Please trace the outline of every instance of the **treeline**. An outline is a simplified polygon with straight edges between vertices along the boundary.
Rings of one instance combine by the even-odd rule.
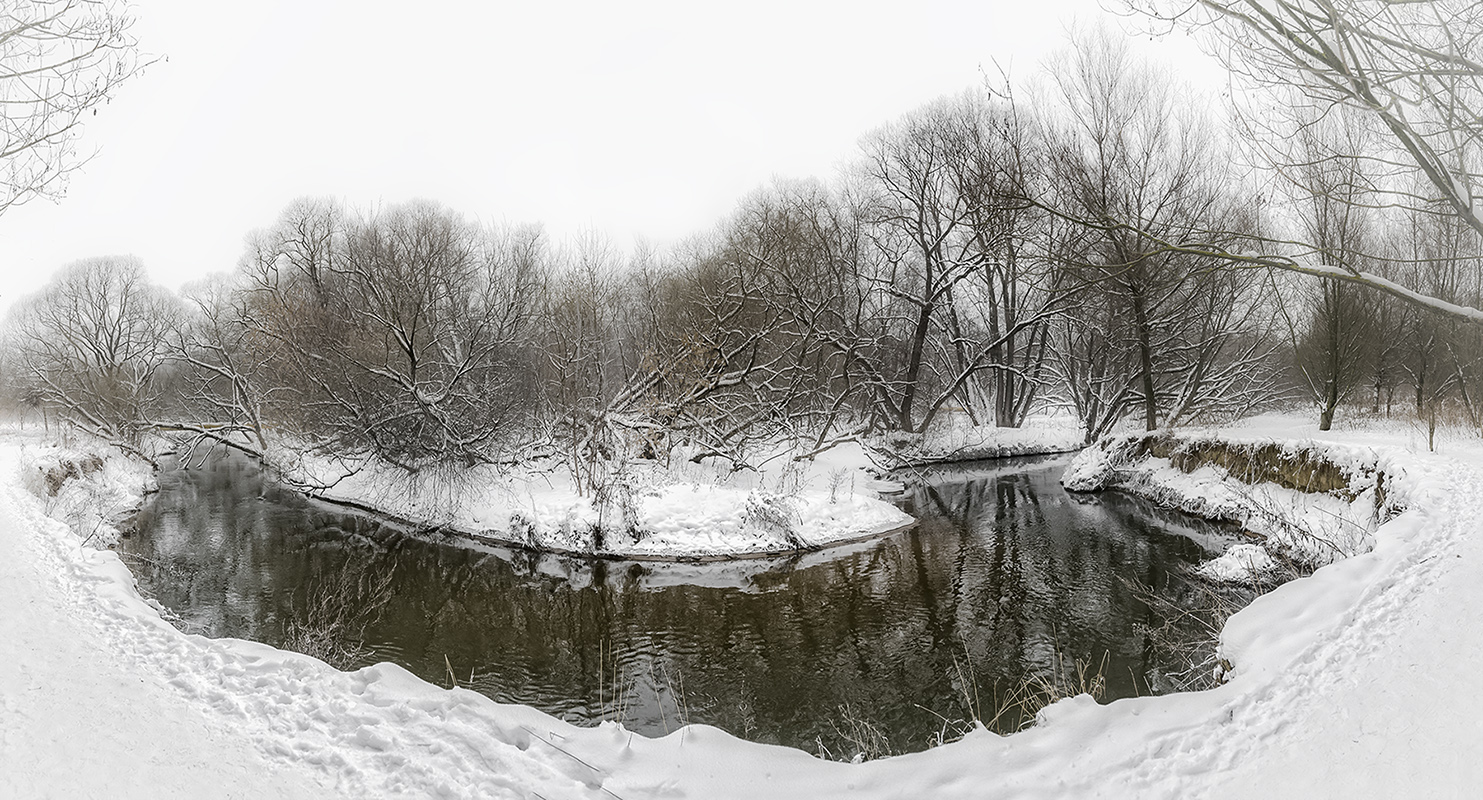
[[[1266,405],[1297,400],[1314,404],[1325,429],[1345,401],[1390,411],[1397,402],[1431,420],[1454,409],[1479,426],[1480,333],[1473,327],[1344,282],[1241,268],[1214,256],[1293,229],[1340,263],[1399,278],[1441,300],[1476,305],[1482,297],[1476,237],[1454,217],[1388,206],[1383,177],[1356,174],[1356,162],[1313,159],[1262,186],[1235,168],[1238,142],[1166,75],[1132,59],[1121,44],[1105,34],[1079,40],[1052,79],[1024,99],[1005,91],[974,91],[933,103],[867,136],[854,168],[835,182],[785,182],[757,191],[712,233],[664,251],[642,247],[623,254],[597,236],[558,246],[536,226],[489,226],[429,201],[360,212],[320,198],[294,201],[272,227],[252,234],[237,270],[174,294],[150,284],[136,259],[95,259],[67,266],[42,293],[17,307],[7,324],[5,377],[19,400],[128,447],[161,430],[263,454],[279,447],[376,458],[409,470],[517,462],[543,455],[566,459],[578,480],[600,487],[607,471],[634,458],[721,457],[742,468],[786,441],[798,457],[860,435],[920,435],[949,419],[1016,428],[1038,409],[1072,412],[1093,441],[1122,423],[1152,428],[1235,416]],[[1338,124],[1305,128],[1307,135],[1346,136]],[[1197,238],[1209,246],[1197,251],[1165,245]]]

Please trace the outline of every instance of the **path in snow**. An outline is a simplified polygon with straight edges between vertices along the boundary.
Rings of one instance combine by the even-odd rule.
[[[1476,797],[1483,788],[1483,699],[1474,670],[1483,651],[1483,519],[1478,502],[1483,496],[1483,473],[1477,464],[1430,458],[1413,468],[1432,489],[1413,501],[1419,511],[1409,538],[1361,558],[1375,561],[1362,585],[1362,599],[1267,695],[1252,697],[1246,705],[1255,724],[1241,726],[1231,738],[1231,771],[1218,777],[1222,797]]]
[[[106,644],[97,612],[65,584],[73,577],[24,527],[27,515],[18,512],[11,492],[0,492],[0,681],[0,798],[311,798],[328,796],[321,777],[289,762],[270,763],[234,729],[225,726],[182,698],[156,675],[140,669]],[[12,457],[0,464],[8,479],[16,467]]]

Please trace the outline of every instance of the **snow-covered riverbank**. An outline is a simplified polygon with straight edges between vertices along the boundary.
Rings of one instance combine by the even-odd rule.
[[[516,470],[487,467],[417,474],[373,463],[301,459],[287,477],[310,488],[311,496],[391,516],[421,526],[438,527],[487,544],[506,545],[560,554],[646,560],[702,560],[757,557],[823,548],[907,529],[915,520],[878,496],[868,469],[873,465],[858,445],[847,444],[804,463],[781,460],[770,469],[733,474],[708,464],[693,464],[680,459],[666,467],[650,462],[632,464],[624,473],[608,476],[596,486],[580,486],[560,464]]]
[[[1114,489],[1135,494],[1165,506],[1212,520],[1235,523],[1262,544],[1236,545],[1228,555],[1211,563],[1205,573],[1224,580],[1243,580],[1274,565],[1273,556],[1289,559],[1307,567],[1317,567],[1367,552],[1374,544],[1374,529],[1404,509],[1405,494],[1392,488],[1404,485],[1405,467],[1373,447],[1227,432],[1221,435],[1160,433],[1111,436],[1082,452],[1061,480],[1068,490],[1085,492]]]
[[[880,496],[901,486],[875,477],[883,470],[948,462],[1069,452],[1081,447],[1082,430],[1068,417],[1035,418],[1020,430],[945,423],[928,436],[899,436],[871,447],[848,441],[802,461],[784,449],[755,469],[734,471],[712,459],[697,464],[678,456],[668,463],[634,462],[621,471],[578,483],[566,463],[533,463],[518,469],[483,467],[413,474],[384,464],[296,456],[288,461],[285,478],[319,498],[403,520],[417,526],[438,527],[484,543],[569,555],[668,561],[756,558],[819,549],[870,539],[910,528],[915,521]]]
[[[114,554],[80,546],[85,535],[47,517],[44,500],[23,487],[20,444],[0,445],[0,598],[7,608],[0,634],[0,795],[146,797],[255,796],[640,798],[1157,797],[1464,796],[1483,776],[1473,755],[1483,744],[1483,703],[1472,690],[1464,665],[1483,648],[1483,632],[1474,623],[1483,609],[1483,517],[1473,498],[1483,489],[1483,446],[1453,442],[1441,455],[1418,453],[1406,433],[1348,431],[1323,439],[1347,448],[1366,448],[1387,464],[1388,494],[1405,511],[1374,530],[1372,549],[1279,588],[1229,620],[1222,651],[1235,667],[1231,681],[1211,692],[1125,700],[1099,707],[1083,696],[1047,708],[1036,728],[1005,738],[983,731],[931,751],[855,765],[821,761],[800,751],[744,742],[714,728],[692,726],[657,740],[633,735],[612,724],[580,730],[527,707],[500,705],[472,692],[440,690],[389,664],[343,674],[309,658],[246,642],[205,639],[176,632],[133,592],[131,576]],[[1266,420],[1220,436],[1283,439],[1312,436],[1290,420]]]
[[[924,466],[1023,456],[1047,455],[1074,452],[1084,447],[1084,429],[1076,419],[1065,414],[1032,416],[1018,428],[1004,428],[987,425],[974,425],[964,415],[958,414],[939,422],[928,436],[888,435],[886,459],[894,466]]]

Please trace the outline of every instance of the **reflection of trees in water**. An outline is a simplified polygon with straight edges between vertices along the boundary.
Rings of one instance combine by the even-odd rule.
[[[313,656],[341,669],[354,668],[370,661],[374,652],[366,643],[365,633],[392,599],[390,587],[395,575],[395,563],[384,549],[361,546],[362,554],[317,560],[303,580],[288,593],[288,613],[283,615],[283,630],[279,646]]]
[[[1049,469],[924,487],[907,502],[926,518],[918,530],[821,564],[769,571],[748,589],[651,585],[646,565],[620,562],[576,563],[526,554],[498,554],[436,544],[357,518],[328,514],[313,507],[259,502],[257,487],[240,474],[214,478],[216,470],[192,474],[193,489],[162,492],[147,539],[154,558],[192,560],[201,567],[182,595],[160,600],[208,623],[208,632],[280,643],[287,625],[303,621],[305,586],[350,569],[387,576],[388,604],[366,622],[364,639],[377,658],[394,660],[434,683],[448,685],[448,669],[499,701],[528,703],[576,721],[614,716],[644,733],[664,733],[686,717],[760,740],[845,752],[836,718],[842,705],[889,735],[893,749],[921,749],[949,721],[969,716],[967,697],[977,693],[983,716],[992,716],[995,687],[1011,687],[1032,674],[1108,653],[1109,697],[1128,695],[1146,666],[1136,624],[1147,620],[1147,608],[1118,578],[1125,575],[1155,586],[1165,583],[1166,562],[1197,558],[1199,549],[1184,540],[1146,530],[1136,519],[1105,506],[1068,500]],[[192,536],[159,523],[173,514],[182,529],[216,526],[209,536]]]

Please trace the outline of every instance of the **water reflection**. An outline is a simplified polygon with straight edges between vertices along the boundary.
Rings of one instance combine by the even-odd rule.
[[[685,720],[712,724],[753,739],[848,755],[862,727],[882,733],[895,751],[922,749],[952,721],[994,715],[995,700],[1033,675],[1066,669],[1078,659],[1104,664],[1109,699],[1145,691],[1142,678],[1151,668],[1141,631],[1152,613],[1127,584],[1131,579],[1167,592],[1221,531],[1186,518],[1155,514],[1130,497],[1069,497],[1057,484],[1064,458],[926,474],[901,504],[923,521],[916,530],[882,540],[792,560],[705,565],[586,562],[458,545],[335,511],[265,486],[249,464],[229,459],[199,470],[169,472],[124,550],[146,590],[180,615],[182,627],[206,634],[312,647],[314,632],[340,643],[323,653],[347,668],[389,659],[442,686],[454,679],[500,701],[530,704],[577,723],[612,717],[645,734],[663,734]],[[997,725],[1011,731],[1023,721],[1007,714]]]

